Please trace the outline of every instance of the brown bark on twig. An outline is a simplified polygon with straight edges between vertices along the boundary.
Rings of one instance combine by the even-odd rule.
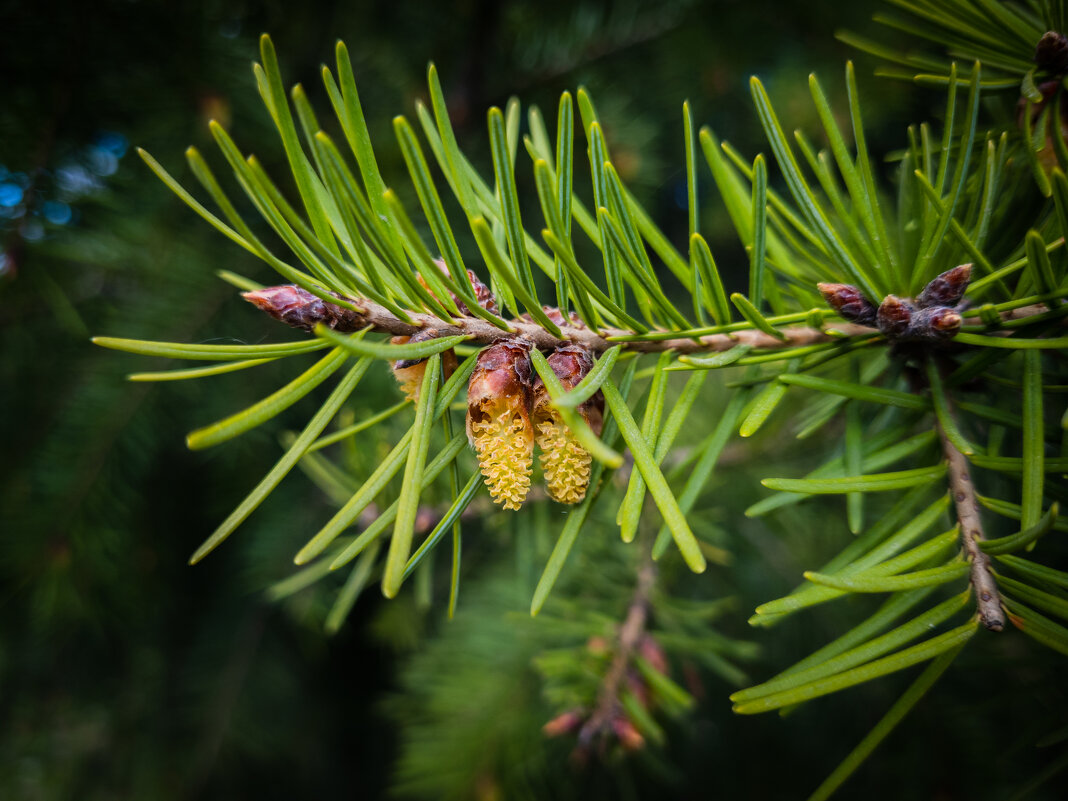
[[[985,538],[974,487],[971,481],[968,460],[946,437],[942,427],[938,425],[938,431],[947,463],[950,489],[956,508],[962,544],[969,555],[971,566],[970,580],[975,591],[980,619],[986,628],[993,631],[1001,631],[1005,624],[1005,618],[996,584],[990,570],[990,558],[977,544]]]
[[[351,312],[350,330],[371,326],[372,330],[397,335],[410,335],[423,328],[434,328],[438,337],[459,335],[468,337],[473,344],[488,344],[521,336],[529,340],[540,350],[550,350],[565,344],[573,343],[581,345],[592,352],[600,353],[619,343],[608,341],[612,336],[632,336],[634,331],[604,327],[599,334],[583,326],[560,326],[562,338],[555,337],[537,323],[520,320],[510,321],[511,331],[505,331],[480,318],[467,317],[447,322],[427,313],[410,312],[413,323],[401,321],[385,308],[367,299],[353,299],[352,303],[361,309],[362,313]],[[742,343],[763,349],[778,349],[832,341],[836,338],[820,330],[804,326],[796,326],[779,329],[787,339],[780,339],[756,330],[745,330],[727,334],[714,334],[696,338],[684,338],[653,341],[631,341],[622,343],[627,350],[646,352],[674,351],[683,353],[724,351]],[[844,336],[876,332],[872,328],[846,323],[831,326]]]
[[[835,334],[807,326],[790,326],[777,329],[782,335],[781,339],[754,329],[698,337],[640,341],[612,342],[611,338],[633,336],[634,331],[605,327],[598,334],[583,325],[559,325],[563,337],[557,338],[537,323],[521,319],[509,321],[510,330],[503,330],[480,318],[469,316],[446,322],[428,313],[408,312],[412,322],[401,321],[387,309],[369,299],[344,298],[359,311],[326,303],[296,287],[285,285],[244,293],[245,297],[267,313],[295,327],[311,330],[318,321],[340,332],[350,332],[369,327],[374,331],[399,336],[410,336],[422,330],[433,329],[436,337],[466,335],[472,344],[485,345],[520,336],[530,341],[538,350],[548,351],[567,344],[577,344],[594,353],[601,353],[620,343],[628,351],[694,353],[722,352],[741,344],[764,350],[779,350],[839,340],[844,337],[878,333],[878,329],[849,322],[832,323],[828,326]],[[1047,306],[1035,305],[1002,313],[1003,320],[1017,319],[1047,312]],[[283,305],[272,294],[287,293],[286,301]],[[307,310],[298,307],[303,298],[311,304]],[[968,318],[963,323],[972,324],[980,322],[977,318]]]

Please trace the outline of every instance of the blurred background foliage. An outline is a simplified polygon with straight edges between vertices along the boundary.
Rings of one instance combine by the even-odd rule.
[[[155,366],[90,347],[88,334],[193,342],[257,342],[286,336],[213,275],[223,268],[260,278],[267,271],[195,218],[130,153],[142,145],[185,180],[180,154],[189,143],[211,151],[206,121],[218,118],[273,171],[283,162],[249,70],[260,31],[272,32],[288,79],[302,82],[321,105],[318,70],[338,37],[347,41],[386,179],[403,175],[389,121],[423,96],[426,62],[437,62],[463,149],[488,163],[483,112],[513,94],[552,113],[560,92],[584,83],[594,94],[621,175],[677,242],[686,239],[681,100],[690,98],[697,120],[750,156],[766,148],[750,105],[747,77],[760,74],[783,118],[812,131],[805,76],[815,69],[834,87],[850,52],[832,37],[836,27],[867,31],[873,0],[616,2],[490,0],[290,3],[229,0],[0,3],[0,443],[0,797],[16,799],[375,798],[393,791],[415,798],[789,798],[814,786],[899,694],[903,681],[869,684],[785,719],[732,717],[726,695],[741,682],[724,669],[675,660],[672,673],[700,698],[697,710],[667,727],[667,745],[578,767],[566,739],[544,740],[539,727],[554,714],[533,661],[543,648],[583,643],[551,620],[583,615],[584,564],[618,564],[620,577],[596,611],[618,621],[624,615],[635,554],[587,535],[561,586],[544,622],[527,617],[530,592],[550,544],[537,524],[545,505],[506,520],[497,513],[469,523],[458,619],[446,622],[440,601],[429,609],[409,592],[390,604],[369,592],[336,636],[323,634],[323,620],[339,581],[269,604],[263,590],[282,577],[311,515],[322,517],[330,502],[303,477],[291,477],[227,545],[193,569],[186,557],[274,460],[285,425],[299,425],[310,406],[296,405],[277,421],[214,451],[189,453],[180,434],[249,404],[283,380],[282,366],[262,366],[256,383],[235,375],[171,384],[129,384],[125,373]],[[1065,688],[1049,693],[1056,658],[1014,638],[997,672],[969,655],[851,784],[851,793],[902,797],[1003,798],[1051,761],[1032,747],[1053,725],[1037,710],[1065,709]],[[664,579],[679,598],[735,598],[717,626],[766,647],[744,665],[756,679],[832,637],[845,613],[832,609],[764,638],[743,624],[755,604],[783,593],[842,540],[818,507],[802,506],[757,522],[740,514],[759,494],[757,475],[730,467],[694,515],[706,539],[729,540],[736,566],[697,577],[666,567]],[[873,78],[860,58],[871,151],[900,147],[907,122],[938,116],[939,96]],[[724,272],[741,278],[745,257],[723,212],[708,190],[701,220]],[[771,434],[746,445],[763,460],[809,464],[813,456]],[[397,392],[385,375],[367,376],[353,413],[383,406],[373,396]],[[1005,685],[1017,693],[1013,705],[998,703]]]

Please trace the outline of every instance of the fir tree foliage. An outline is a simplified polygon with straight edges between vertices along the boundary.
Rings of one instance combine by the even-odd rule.
[[[898,66],[886,72],[944,92],[943,120],[908,129],[890,187],[867,143],[854,66],[846,64],[843,90],[811,76],[808,87],[822,130],[791,133],[756,77],[750,87],[769,151],[752,155],[695,126],[694,109],[682,106],[690,237],[680,250],[636,201],[612,159],[594,100],[584,88],[562,95],[554,120],[513,100],[486,115],[492,172],[482,173],[459,147],[435,67],[428,68],[428,103],[392,122],[411,185],[390,189],[372,146],[347,49],[338,43],[335,68],[321,71],[337,134],[324,132],[302,85],[286,93],[272,41],[263,36],[255,78],[292,170],[296,201],[216,122],[211,131],[243,199],[239,202],[195,148],[186,160],[215,212],[142,151],[148,166],[211,226],[278,272],[295,301],[269,310],[312,336],[261,345],[200,345],[96,338],[106,348],[211,364],[135,377],[139,380],[192,379],[294,357],[313,360],[288,383],[252,406],[188,435],[191,449],[213,447],[256,427],[313,392],[325,399],[263,479],[193,554],[194,563],[225,541],[295,467],[311,475],[338,507],[294,556],[299,570],[272,591],[281,598],[341,568],[349,576],[327,621],[334,630],[372,581],[393,598],[409,578],[428,582],[431,555],[445,543],[451,559],[449,614],[459,605],[463,520],[494,480],[470,453],[457,414],[495,348],[512,347],[508,404],[519,410],[538,381],[563,428],[589,456],[588,488],[567,510],[530,600],[533,616],[545,606],[587,521],[612,510],[622,540],[653,560],[680,558],[695,574],[731,556],[694,529],[691,513],[728,442],[786,422],[799,439],[836,440],[829,458],[806,475],[765,477],[768,494],[746,511],[757,518],[822,495],[841,497],[840,513],[855,536],[788,594],[759,605],[749,623],[771,628],[814,606],[852,597],[878,596],[876,611],[781,673],[730,696],[740,715],[782,710],[918,665],[923,668],[883,719],[812,796],[824,799],[838,787],[975,639],[1023,635],[1068,656],[1068,574],[1051,564],[1049,542],[1068,529],[1058,514],[1066,468],[1064,334],[1068,220],[1068,155],[1061,108],[1068,63],[1047,31],[1064,31],[1064,4],[976,2],[898,2],[904,13],[880,21],[945,48],[945,56],[916,55],[846,34],[842,38]],[[649,705],[612,675],[639,675],[664,709],[684,711],[689,696],[641,650],[651,589],[639,579],[635,593],[639,632],[628,641],[626,621],[602,643],[542,654],[536,659],[557,712],[577,715],[557,728],[612,730],[620,744],[659,739]],[[747,291],[729,293],[699,224],[698,171],[707,167],[749,258]],[[361,421],[346,420],[345,411],[366,376],[387,362],[422,365],[416,392]],[[732,390],[713,430],[695,447],[685,476],[664,467],[709,383],[723,379]],[[345,456],[330,457],[365,432],[402,419],[408,429],[354,472]],[[594,357],[589,372],[563,383],[546,357],[573,344]],[[278,238],[268,243],[237,211],[247,200]],[[1000,116],[984,114],[984,104],[1019,88],[1023,98]],[[262,286],[228,272],[221,278],[262,300]],[[667,388],[674,372],[686,372],[686,383],[671,406]],[[524,412],[499,431],[525,438]],[[603,420],[587,405],[603,395]],[[536,192],[536,215],[519,193]],[[1020,229],[1019,208],[1037,209]],[[738,670],[724,661],[719,667],[738,683]]]

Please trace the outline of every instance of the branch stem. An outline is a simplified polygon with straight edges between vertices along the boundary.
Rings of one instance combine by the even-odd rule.
[[[647,557],[638,573],[636,587],[631,599],[625,619],[619,630],[618,642],[611,665],[602,682],[597,705],[581,729],[578,738],[579,748],[587,748],[597,734],[607,729],[620,710],[619,693],[633,655],[638,648],[644,635],[649,609],[651,592],[657,576],[657,568],[651,557]]]
[[[988,630],[1001,631],[1005,624],[1005,618],[996,584],[990,570],[990,558],[977,544],[985,538],[974,486],[970,478],[969,464],[964,454],[951,443],[940,424],[935,422],[948,466],[948,480],[959,523],[962,545],[968,553],[971,564],[970,581],[975,591],[980,620]]]
[[[401,319],[388,309],[369,299],[337,296],[346,306],[326,302],[295,286],[285,285],[244,293],[244,297],[267,313],[292,326],[311,331],[319,322],[341,333],[367,329],[396,336],[411,336],[421,331],[432,332],[434,337],[465,336],[471,344],[485,345],[522,336],[540,350],[547,351],[566,344],[578,344],[597,355],[618,344],[633,352],[709,353],[726,351],[740,345],[763,350],[782,350],[838,341],[853,337],[878,333],[877,329],[848,322],[835,322],[827,329],[798,325],[777,328],[779,337],[754,329],[698,336],[651,340],[611,339],[633,337],[634,331],[603,326],[597,333],[582,324],[568,325],[566,320],[560,320],[559,338],[536,322],[523,319],[508,321],[508,331],[482,318],[466,316],[446,321],[425,312],[407,311],[408,320]],[[1046,306],[1038,305],[1001,312],[1003,320],[1018,319],[1046,313]],[[977,317],[964,320],[968,324],[981,322]]]
[[[597,333],[584,326],[560,325],[562,337],[556,337],[537,323],[520,320],[510,320],[511,331],[505,331],[482,319],[467,316],[447,323],[430,314],[410,312],[411,323],[400,320],[385,308],[369,300],[355,300],[363,313],[354,316],[353,331],[370,325],[374,331],[398,335],[411,335],[422,329],[433,329],[439,337],[458,335],[467,336],[472,344],[488,344],[522,335],[540,350],[548,350],[570,343],[582,345],[593,353],[602,353],[617,343],[609,341],[608,337],[633,335],[633,331],[604,327]],[[839,336],[833,336],[820,330],[804,326],[796,326],[780,329],[786,339],[780,339],[757,330],[745,330],[727,334],[713,334],[700,337],[647,341],[629,341],[622,343],[625,349],[640,352],[660,352],[669,350],[684,353],[725,351],[744,343],[754,348],[777,349],[835,341],[842,337],[874,332],[871,328],[847,323],[833,325]]]

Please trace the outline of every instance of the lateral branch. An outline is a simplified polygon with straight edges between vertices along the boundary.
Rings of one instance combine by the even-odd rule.
[[[621,687],[632,657],[638,648],[645,632],[651,593],[657,574],[657,567],[649,558],[638,572],[637,584],[624,621],[619,630],[618,641],[611,664],[602,682],[596,707],[579,732],[578,739],[579,748],[587,748],[599,733],[609,728],[613,719],[619,714]]]
[[[962,543],[969,555],[971,564],[970,581],[975,591],[980,620],[988,630],[1001,631],[1006,623],[996,583],[990,571],[990,558],[978,545],[985,537],[975,490],[969,472],[969,464],[965,456],[947,438],[940,424],[936,424],[944,454],[947,461],[950,491],[956,508]]]

